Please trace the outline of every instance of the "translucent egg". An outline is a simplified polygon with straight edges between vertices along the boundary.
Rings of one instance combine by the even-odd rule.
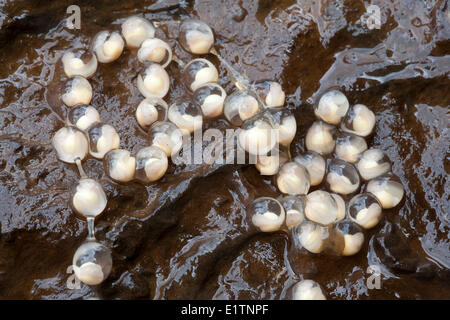
[[[114,128],[110,125],[97,122],[88,128],[87,133],[89,137],[90,147],[89,151],[92,156],[98,159],[103,159],[104,155],[111,150],[120,148],[120,138],[118,134]]]
[[[91,101],[93,93],[92,87],[88,80],[80,76],[75,76],[67,81],[65,88],[65,91],[61,98],[64,104],[70,107],[80,104],[89,104]]]
[[[254,87],[257,92],[263,100],[265,102],[265,106],[269,108],[273,108],[280,107],[284,106],[285,102],[285,93],[279,83],[274,81],[263,81],[261,82],[255,83]]]
[[[93,41],[92,49],[97,56],[97,60],[102,63],[109,63],[118,59],[122,53],[124,48],[124,41],[119,33],[120,32],[100,31],[95,37]]]
[[[297,129],[297,125],[296,120],[292,112],[286,109],[278,108],[274,108],[266,111],[266,112],[272,119],[272,123],[274,128],[278,130],[279,139],[279,143],[284,146],[289,147],[291,143],[295,136]]]
[[[292,161],[284,164],[280,169],[277,176],[277,184],[278,188],[281,192],[285,194],[296,195],[304,195],[308,193],[310,186],[310,179],[309,174],[306,168],[296,162]]]
[[[141,102],[138,106],[136,112],[136,118],[138,123],[144,130],[148,130],[148,129],[154,122],[159,121],[163,121],[167,120],[168,106],[166,102],[160,98],[155,97],[151,97],[143,100]]]
[[[334,193],[329,194],[332,196],[336,203],[338,208],[338,212],[337,216],[336,221],[339,221],[344,219],[346,215],[346,203],[344,199],[339,195]]]
[[[167,170],[168,166],[168,159],[166,154],[163,150],[158,147],[154,146],[142,148],[137,154],[136,157],[136,178],[144,182],[153,182],[158,180],[162,178]]]
[[[105,155],[105,167],[107,175],[114,180],[120,182],[128,182],[133,180],[135,174],[136,166],[136,158],[132,156],[130,152],[126,150],[120,149],[112,150]]]
[[[188,19],[183,21],[180,26],[179,41],[183,48],[187,51],[193,54],[205,54],[209,53],[214,44],[214,35],[210,27],[205,23],[199,20],[192,19]]]
[[[315,121],[312,125],[308,130],[305,140],[306,147],[308,151],[313,151],[318,153],[322,155],[326,155],[331,153],[334,149],[335,145],[335,139],[334,137],[335,133],[335,129],[333,126],[329,125],[324,122],[320,121]]]
[[[382,150],[376,149],[369,149],[362,154],[361,158],[356,166],[361,177],[365,180],[370,180],[389,172],[391,170],[391,166],[390,161],[386,154]]]
[[[404,193],[404,189],[401,183],[395,176],[384,175],[376,178],[370,181],[367,186],[367,192],[373,193],[378,200],[384,209],[392,208],[399,204],[403,197]]]
[[[149,132],[149,140],[151,145],[158,147],[164,151],[168,157],[178,153],[181,149],[183,144],[183,134],[173,123],[166,121],[157,121],[150,127]]]
[[[351,134],[346,133],[338,136],[336,140],[335,154],[341,159],[351,163],[355,163],[359,160],[361,153],[367,150],[367,145],[366,141],[362,137]]]
[[[139,61],[143,63],[148,62],[160,64],[164,69],[172,60],[172,50],[167,42],[156,38],[147,39],[142,43],[140,48],[137,54]]]
[[[255,165],[256,169],[260,172],[261,175],[274,175],[278,173],[280,166],[289,160],[290,156],[289,151],[286,147],[280,146],[275,146],[273,150],[272,150],[266,155],[261,155],[257,157],[257,161]]]
[[[147,98],[154,97],[162,98],[168,93],[170,86],[170,81],[169,76],[165,69],[161,66],[157,64],[152,64],[146,68],[144,72],[138,75],[137,80],[137,86],[140,92],[143,96]]]
[[[250,118],[255,115],[264,109],[258,98],[255,94],[249,91],[237,91],[227,97],[224,103],[224,114],[227,120],[232,124],[236,126],[241,126],[244,121]]]
[[[341,120],[346,114],[349,108],[349,103],[347,97],[341,92],[337,90],[331,90],[322,95],[318,103],[314,109],[315,115],[320,119],[330,124],[338,125]]]
[[[224,89],[220,85],[213,83],[208,83],[197,88],[194,92],[193,96],[193,100],[194,104],[200,107],[204,116],[208,118],[212,118],[217,117],[222,114],[225,99],[227,95]]]
[[[293,287],[292,292],[292,300],[326,300],[326,298],[319,284],[312,280],[304,280],[299,282]]]
[[[180,102],[176,102],[169,107],[168,114],[168,119],[173,123],[183,132],[191,133],[197,130],[201,130],[203,122],[203,119],[201,111],[199,107],[188,101],[184,101]]]
[[[374,227],[381,221],[382,217],[382,208],[376,197],[369,193],[364,193],[357,195],[350,200],[349,207],[349,217],[359,225],[365,229],[369,229]]]
[[[353,222],[348,220],[344,220],[337,223],[335,229],[336,233],[340,235],[343,239],[344,243],[344,247],[341,253],[344,256],[349,256],[354,255],[360,251],[364,242],[364,234],[362,229],[358,225]]]
[[[184,67],[183,72],[183,79],[186,87],[193,92],[199,87],[208,83],[214,83],[218,82],[218,72],[215,66],[209,61],[205,59],[199,58],[191,61]]]
[[[365,137],[371,134],[375,126],[376,119],[374,113],[368,108],[364,105],[360,104],[357,104],[350,108],[346,116],[341,124],[341,129],[346,132],[352,133],[360,136]]]
[[[297,239],[293,240],[298,243],[309,252],[318,254],[322,252],[326,247],[327,241],[329,238],[329,231],[327,227],[319,225],[313,222],[309,221],[305,221],[294,229],[294,237]]]
[[[94,107],[87,105],[78,105],[71,109],[68,114],[66,122],[70,125],[74,125],[75,126],[82,130],[86,130],[88,128],[93,124],[100,121],[100,116],[98,112]]]
[[[278,135],[276,130],[273,130],[270,121],[263,113],[250,119],[243,123],[242,127],[239,133],[238,140],[241,147],[250,154],[258,156],[259,155],[267,155],[278,143]]]
[[[339,159],[335,159],[330,162],[328,172],[326,179],[327,184],[330,190],[337,193],[345,195],[350,194],[354,192],[359,188],[360,184],[360,179],[356,169],[353,165],[345,161]]]
[[[305,200],[304,196],[286,196],[279,200],[285,210],[286,214],[286,218],[285,223],[288,228],[292,228],[297,226],[305,220],[305,215],[304,210],[305,204]]]
[[[325,174],[326,167],[326,163],[324,158],[319,154],[315,152],[310,151],[296,157],[293,160],[302,165],[306,168],[309,174],[310,178],[311,186],[316,186],[322,183],[323,178]]]
[[[74,50],[65,52],[62,58],[62,62],[64,71],[67,77],[71,78],[75,76],[80,76],[85,78],[89,78],[94,75],[97,69],[97,60],[95,56],[91,52],[82,50]]]
[[[97,285],[103,282],[110,274],[112,267],[112,258],[110,249],[95,241],[87,241],[80,246],[75,253],[73,259],[73,266],[76,277],[85,284],[90,285]]]
[[[310,193],[306,196],[305,207],[305,214],[308,219],[316,223],[323,225],[327,225],[335,222],[339,219],[341,214],[339,211],[340,209],[338,204],[332,194],[322,190],[317,190]]]
[[[254,200],[251,204],[247,210],[247,214],[250,219],[252,223],[259,231],[264,232],[271,232],[278,231],[281,227],[284,222],[285,218],[285,212],[283,206],[275,199],[268,197],[262,197]]]
[[[85,217],[95,217],[102,213],[106,207],[107,203],[107,198],[105,193],[101,185],[96,181],[92,179],[86,178],[81,178],[74,190],[72,194],[71,203],[76,212],[81,215]]]
[[[67,126],[58,130],[55,134],[52,140],[52,144],[56,151],[58,159],[64,162],[70,163],[74,163],[78,159],[83,160],[86,156],[88,154],[89,146],[88,138],[86,136],[83,131],[73,126]]]
[[[128,47],[131,48],[139,48],[145,40],[150,38],[154,38],[155,34],[155,29],[151,22],[143,18],[137,16],[133,16],[126,19],[121,28],[122,30],[122,34],[125,40]]]

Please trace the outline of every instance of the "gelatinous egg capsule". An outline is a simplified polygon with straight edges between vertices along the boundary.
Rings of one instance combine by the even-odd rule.
[[[326,168],[326,163],[324,158],[319,154],[313,151],[309,151],[294,158],[293,160],[302,165],[306,168],[309,174],[310,178],[311,186],[315,186],[320,185],[324,177]]]
[[[361,176],[364,180],[370,180],[389,172],[391,170],[391,166],[390,161],[388,157],[382,150],[376,149],[369,149],[363,153],[359,161],[356,166]]]
[[[89,151],[92,156],[98,159],[102,159],[109,150],[118,149],[120,145],[120,138],[118,134],[114,128],[111,125],[98,122],[92,125],[88,128],[87,133],[89,137],[90,147]]]
[[[138,123],[142,129],[147,130],[154,122],[159,121],[165,121],[167,118],[168,110],[168,106],[166,102],[160,98],[154,97],[143,99],[136,109],[136,119]]]
[[[149,132],[149,140],[151,145],[156,146],[160,148],[166,153],[167,157],[169,157],[177,153],[181,150],[183,143],[183,133],[173,123],[166,121],[157,121],[150,127]]]
[[[218,71],[216,67],[209,61],[205,59],[199,58],[190,61],[183,69],[183,80],[186,87],[193,92],[194,91],[201,86],[208,83],[214,83],[218,82]]]
[[[313,151],[318,153],[322,155],[326,155],[331,153],[334,149],[335,145],[335,127],[332,126],[322,121],[315,121],[312,125],[308,130],[305,140],[306,147],[308,151]]]
[[[252,223],[259,231],[264,232],[271,232],[278,231],[281,227],[284,222],[285,218],[285,212],[283,206],[275,199],[268,197],[262,197],[254,200],[251,204],[247,210],[247,214],[250,219]]]
[[[244,121],[250,118],[258,113],[264,109],[257,96],[253,92],[249,91],[236,91],[227,97],[224,103],[224,114],[227,120],[232,124],[236,126],[241,126]]]
[[[160,64],[164,69],[172,60],[172,50],[167,42],[156,38],[147,39],[142,43],[140,48],[138,51],[137,55],[140,62],[144,63],[148,62]]]
[[[84,283],[88,285],[97,285],[103,282],[109,275],[112,268],[112,258],[110,249],[95,241],[86,241],[76,251],[73,258],[73,266],[76,277]]]
[[[253,84],[256,91],[260,96],[264,102],[266,107],[271,108],[282,107],[285,103],[285,93],[279,83],[274,81],[263,81]]]
[[[93,93],[92,87],[88,80],[80,76],[76,76],[68,80],[65,87],[65,91],[61,98],[64,104],[70,107],[72,107],[78,104],[88,104],[91,102]]]
[[[277,131],[272,128],[270,121],[264,114],[260,114],[244,122],[238,136],[238,140],[241,147],[250,154],[255,155],[267,155],[278,143],[278,136]]]
[[[328,172],[326,179],[327,184],[330,190],[337,193],[345,195],[350,194],[354,192],[359,188],[360,184],[360,179],[356,169],[353,165],[343,160],[335,159],[330,162]]]
[[[201,111],[199,107],[188,101],[184,101],[180,102],[176,102],[169,107],[168,114],[168,119],[178,127],[182,132],[191,133],[202,128],[203,119]]]
[[[168,159],[166,153],[160,148],[156,146],[150,146],[142,149],[137,153],[136,158],[136,172],[135,177],[139,180],[145,182],[153,182],[158,180],[163,177],[168,167]]]
[[[297,129],[297,125],[296,120],[292,112],[286,109],[278,108],[274,108],[266,111],[273,119],[272,123],[274,126],[274,128],[278,130],[279,139],[279,143],[284,146],[289,147],[291,143],[295,136]]]
[[[291,295],[293,300],[326,300],[325,294],[324,294],[322,289],[318,283],[312,280],[302,280],[293,286]]]
[[[209,53],[214,44],[214,35],[210,27],[205,23],[199,20],[193,19],[187,19],[182,22],[180,26],[179,41],[183,48],[187,51],[193,54],[205,54]]]
[[[151,64],[143,72],[138,75],[137,80],[137,86],[140,92],[143,96],[147,98],[154,97],[162,98],[168,93],[170,86],[170,81],[169,76],[165,69],[161,65],[157,64]]]
[[[80,76],[85,78],[89,78],[96,72],[97,68],[97,60],[94,54],[89,51],[85,51],[80,49],[65,52],[62,58],[62,62],[64,71],[67,77],[71,78],[75,76]]]
[[[92,49],[96,55],[97,59],[100,63],[109,63],[114,61],[118,59],[122,53],[124,48],[124,41],[121,36],[119,32],[101,31],[95,37],[92,45]]]
[[[74,208],[77,213],[87,218],[90,217],[95,217],[102,213],[106,207],[107,203],[107,198],[105,193],[100,183],[92,179],[88,178],[82,178],[74,189],[71,200],[72,207]]]
[[[383,175],[372,180],[368,183],[366,191],[372,193],[378,200],[384,209],[392,208],[399,204],[402,199],[404,194],[404,190],[403,186],[396,176],[389,175]]]
[[[133,180],[135,174],[136,166],[136,158],[132,156],[130,152],[126,150],[120,149],[115,149],[108,152],[105,156],[105,167],[107,175],[114,180],[120,182],[128,182]]]
[[[89,144],[88,139],[84,132],[76,127],[72,126],[67,126],[58,130],[55,134],[52,140],[52,144],[56,151],[58,159],[64,162],[71,163],[75,163],[77,159],[83,160],[88,153],[89,149]]]
[[[367,144],[364,138],[351,134],[345,133],[339,135],[336,140],[335,154],[341,159],[351,163],[355,163],[359,160],[361,153],[367,150]]]
[[[82,130],[86,130],[88,128],[93,124],[100,121],[100,116],[97,110],[93,107],[85,104],[81,104],[76,106],[69,111],[66,122],[70,125],[73,125],[77,127]]]
[[[344,220],[337,223],[335,227],[335,232],[343,238],[344,243],[344,247],[341,253],[341,255],[345,256],[349,256],[357,254],[361,249],[364,242],[364,235],[363,231],[357,224],[353,222],[348,220]]]
[[[304,205],[305,207],[305,200],[304,196],[286,196],[279,200],[285,210],[286,214],[286,218],[285,223],[288,228],[292,228],[297,226],[305,220]]]
[[[125,40],[128,47],[131,48],[139,48],[145,40],[150,38],[154,38],[155,34],[155,29],[151,22],[141,17],[135,16],[127,18],[121,26],[122,34]]]
[[[350,201],[348,210],[350,218],[363,228],[368,229],[375,227],[382,219],[382,208],[376,197],[369,193],[363,193],[353,197]]]
[[[360,136],[365,137],[371,134],[375,126],[376,119],[374,113],[366,106],[361,104],[357,104],[350,108],[346,116],[343,120],[341,124],[341,129],[346,132],[355,134]]]
[[[218,116],[222,114],[225,99],[227,95],[224,89],[219,85],[215,83],[209,83],[201,86],[197,88],[194,92],[193,97],[193,103],[200,107],[204,116],[208,118],[213,118]]]
[[[344,219],[346,215],[346,203],[344,199],[339,195],[334,193],[330,193],[331,197],[332,196],[336,203],[338,208],[338,212],[337,216],[336,221],[339,221]]]
[[[266,155],[261,155],[257,157],[257,161],[255,165],[256,169],[260,172],[261,175],[267,175],[271,176],[277,174],[281,165],[282,165],[290,159],[289,153],[289,149],[283,146],[278,145]]]
[[[327,240],[329,239],[329,231],[327,227],[319,225],[311,221],[305,221],[294,229],[294,241],[311,253],[321,253],[326,247]]]
[[[349,103],[347,97],[341,92],[337,90],[330,90],[322,95],[317,104],[314,108],[314,112],[317,117],[322,120],[330,124],[336,125],[340,123],[342,119],[346,114],[349,108]]]
[[[308,219],[316,223],[323,225],[327,225],[336,222],[339,218],[340,213],[338,204],[332,194],[322,190],[317,190],[310,193],[306,196],[305,207],[305,214]]]
[[[309,174],[305,167],[296,162],[292,161],[283,164],[278,173],[277,178],[277,184],[278,188],[281,192],[285,194],[296,195],[304,195],[308,193],[310,186],[310,179]]]

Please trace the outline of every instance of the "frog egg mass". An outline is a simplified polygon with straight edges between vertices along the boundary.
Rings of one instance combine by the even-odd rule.
[[[205,54],[209,53],[214,43],[214,35],[211,29],[208,25],[201,21],[192,19],[190,19],[182,22],[180,26],[180,34],[179,39],[180,43],[185,50],[191,53],[196,54]]]
[[[71,78],[75,76],[80,76],[85,78],[89,78],[96,72],[97,68],[97,61],[96,57],[92,53],[88,51],[78,50],[70,51],[64,53],[62,58],[62,62],[64,71],[67,77]]]
[[[382,151],[378,149],[369,149],[363,153],[361,158],[356,166],[361,177],[365,180],[369,180],[373,179],[390,171],[391,167],[390,161],[386,154]]]
[[[351,164],[345,161],[337,159],[331,161],[326,179],[328,185],[331,191],[344,195],[350,194],[354,192],[359,188],[360,184],[360,179],[355,167]]]
[[[136,158],[132,156],[130,152],[126,150],[120,149],[115,149],[107,153],[105,157],[105,164],[107,175],[116,181],[121,182],[128,182],[133,180],[135,174],[136,166]]]
[[[163,98],[167,94],[169,90],[170,82],[169,76],[165,69],[161,66],[157,64],[152,64],[148,67],[147,67],[143,73],[138,75],[137,80],[137,86],[140,92],[143,96],[147,98],[154,97]]]
[[[217,117],[222,114],[225,99],[227,95],[224,89],[220,85],[213,83],[209,83],[199,87],[194,91],[193,98],[194,104],[198,105],[201,109],[204,116],[208,118],[212,118]]]
[[[301,194],[304,195],[308,193],[310,186],[310,178],[306,168],[299,164],[293,161],[284,164],[281,168],[278,173],[277,180],[277,185],[279,190],[284,194],[297,195]]]
[[[141,45],[139,49],[137,54],[139,61],[143,63],[148,62],[159,63],[164,69],[172,60],[172,50],[169,45],[169,44],[162,40],[155,38],[150,39],[146,39]]]
[[[111,251],[106,247],[95,241],[87,241],[78,248],[73,257],[73,266],[76,277],[85,284],[90,285],[97,285],[107,278],[112,268],[112,260]]]
[[[369,229],[374,227],[378,224],[382,217],[382,208],[376,197],[369,193],[363,193],[353,197],[350,201],[349,206],[349,217],[359,225],[365,229]]]
[[[209,61],[205,59],[199,58],[191,61],[184,67],[183,72],[183,77],[184,83],[187,88],[193,92],[201,86],[210,83],[214,83],[218,82],[218,76],[219,76],[217,68]]]
[[[52,144],[57,154],[58,158],[62,161],[69,163],[74,163],[78,159],[83,160],[88,153],[89,149],[89,145],[88,140],[84,132],[77,128],[73,126],[68,126],[60,129],[56,132],[52,140]]]
[[[142,149],[137,153],[136,158],[136,177],[141,180],[145,182],[153,182],[161,179],[167,170],[168,166],[168,159],[166,154],[163,150],[158,147],[154,146],[150,146]]]
[[[306,136],[305,141],[306,147],[309,151],[313,151],[318,153],[322,155],[326,155],[331,153],[334,149],[335,145],[335,140],[334,135],[335,129],[333,126],[329,125],[324,122],[320,121],[316,121],[309,129]]]
[[[304,280],[299,282],[293,287],[292,292],[292,299],[295,300],[326,300],[326,298],[319,284],[316,282],[312,280]]]
[[[324,158],[319,154],[315,152],[310,151],[298,156],[294,158],[294,162],[295,161],[304,166],[307,170],[309,174],[310,178],[311,186],[315,186],[320,185],[324,177],[326,168],[326,163]]]
[[[94,107],[87,105],[78,105],[71,109],[68,114],[66,122],[70,125],[75,126],[82,130],[86,130],[93,124],[100,121],[100,116],[98,112]]]
[[[181,150],[183,142],[183,133],[173,123],[165,121],[157,121],[150,127],[149,132],[149,140],[151,145],[158,147],[166,153],[167,157],[169,157],[177,153]]]
[[[370,135],[373,131],[376,122],[375,115],[367,106],[361,104],[357,104],[350,108],[346,116],[343,120],[341,124],[341,129],[346,132],[355,134],[364,137]]]
[[[147,130],[154,122],[159,121],[163,121],[167,120],[168,106],[166,102],[160,98],[154,97],[143,99],[136,109],[136,119],[138,123],[142,129]]]
[[[329,193],[325,191],[321,190],[317,190],[310,193],[306,196],[305,209],[305,214],[308,219],[319,224],[323,225],[327,225],[336,222],[340,218],[341,212],[339,212],[340,209],[334,197]]]
[[[90,145],[90,153],[94,158],[102,159],[107,152],[114,149],[118,149],[120,145],[120,138],[115,129],[111,125],[98,122],[88,128],[88,133]]]
[[[82,104],[89,104],[91,101],[93,93],[92,87],[88,80],[80,76],[75,76],[69,80],[66,84],[65,92],[61,98],[64,104],[70,107],[74,107],[75,105]]]
[[[153,25],[147,20],[143,18],[136,16],[132,16],[125,20],[121,27],[123,36],[125,40],[128,47],[131,48],[139,48],[145,40],[150,38],[154,38],[155,34],[155,29]]]
[[[364,138],[355,135],[349,134],[341,134],[336,140],[335,154],[341,159],[349,162],[354,163],[358,161],[361,154],[363,152],[367,149],[367,144]]]
[[[337,90],[331,90],[322,95],[319,101],[314,110],[315,113],[318,118],[330,124],[334,125],[339,124],[341,120],[346,114],[349,108],[349,103],[346,96],[341,92]]]
[[[72,197],[72,205],[75,210],[81,215],[88,217],[95,217],[102,213],[105,208],[107,204],[107,199],[102,187],[96,180],[85,178],[81,179],[76,187]]]
[[[187,101],[177,102],[171,105],[168,112],[168,119],[173,123],[183,132],[191,133],[202,128],[203,119],[202,114],[200,108],[192,103]]]
[[[278,231],[284,222],[285,218],[285,212],[283,206],[276,200],[272,198],[266,197],[262,197],[256,199],[252,202],[250,206],[247,210],[248,215],[251,220],[252,224],[262,232],[271,232]]]
[[[404,194],[404,190],[402,184],[395,178],[388,175],[384,175],[376,178],[370,181],[367,186],[367,191],[373,194],[377,198],[381,205],[385,209],[389,209],[394,207],[399,204],[402,199]]]
[[[93,41],[92,49],[96,55],[98,61],[102,63],[109,63],[118,59],[122,53],[124,46],[124,41],[119,33],[120,32],[116,32],[102,31],[96,35]]]

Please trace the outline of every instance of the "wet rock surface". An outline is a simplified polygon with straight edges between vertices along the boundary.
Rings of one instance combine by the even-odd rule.
[[[62,125],[68,109],[55,101],[55,92],[63,78],[58,62],[65,49],[87,47],[90,40],[100,30],[119,27],[124,18],[139,13],[151,20],[174,20],[196,17],[208,23],[216,34],[217,51],[252,80],[273,79],[281,83],[287,94],[287,106],[296,116],[298,128],[291,150],[293,157],[304,150],[304,135],[314,119],[312,104],[320,93],[333,86],[341,87],[352,104],[363,103],[370,107],[377,117],[375,133],[368,144],[386,151],[405,188],[406,199],[397,207],[386,211],[382,223],[367,234],[368,239],[360,253],[349,258],[304,254],[298,256],[300,275],[317,281],[331,299],[450,299],[449,182],[449,133],[450,9],[447,1],[371,1],[381,9],[381,29],[369,29],[366,23],[368,15],[363,1],[163,1],[130,1],[113,4],[106,1],[81,1],[81,30],[68,30],[65,24],[67,1],[54,1],[44,4],[18,0],[0,3],[0,62],[0,243],[0,297],[28,299],[85,299],[95,297],[110,299],[284,299],[296,278],[286,260],[289,243],[287,234],[254,234],[245,217],[245,208],[256,196],[278,196],[273,179],[260,176],[253,166],[227,165],[170,166],[164,178],[153,185],[117,184],[106,178],[101,161],[88,159],[84,166],[89,176],[99,180],[108,196],[108,207],[97,223],[97,239],[112,248],[114,265],[109,279],[97,288],[69,289],[71,257],[87,235],[86,224],[76,216],[68,204],[70,191],[78,179],[76,167],[58,161],[50,143],[52,136]],[[133,114],[141,98],[134,80],[142,68],[133,52],[126,50],[117,62],[100,66],[91,82],[94,89],[93,105],[98,109],[104,122],[113,125],[121,137],[121,147],[135,152],[147,144],[146,135],[139,127]],[[185,95],[179,68],[173,63],[168,70],[172,82],[167,103]],[[176,44],[177,29],[169,23],[163,34],[181,59],[187,60],[191,57]],[[369,265],[377,265],[382,271],[381,289],[368,289]],[[219,68],[222,86],[230,93],[232,86],[223,68]],[[226,122],[220,119],[207,123],[206,127],[226,128]]]

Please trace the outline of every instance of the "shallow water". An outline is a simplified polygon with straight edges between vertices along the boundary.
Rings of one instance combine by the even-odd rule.
[[[291,147],[293,157],[304,150],[304,135],[314,119],[311,105],[319,94],[330,87],[337,86],[346,93],[351,103],[362,103],[372,108],[377,117],[376,131],[368,144],[386,151],[393,163],[393,172],[401,178],[407,197],[398,207],[386,211],[382,223],[368,233],[366,243],[359,254],[345,258],[306,254],[299,256],[301,275],[319,282],[330,299],[450,299],[449,182],[450,28],[450,8],[447,1],[371,1],[381,9],[381,29],[369,30],[365,22],[367,2],[361,1],[215,1],[130,1],[111,4],[106,1],[81,1],[81,30],[68,30],[64,21],[70,1],[33,2],[20,0],[1,2],[0,7],[0,164],[0,298],[43,299],[84,299],[92,297],[128,299],[183,299],[284,299],[295,278],[285,261],[289,242],[286,234],[252,234],[245,219],[245,208],[257,196],[278,196],[273,179],[261,177],[253,166],[171,166],[165,177],[153,186],[115,184],[105,176],[102,163],[94,159],[88,159],[84,166],[89,176],[100,180],[109,198],[107,210],[97,221],[97,238],[113,249],[114,268],[108,280],[97,288],[67,289],[67,283],[73,253],[87,235],[86,223],[76,217],[68,205],[70,190],[79,178],[75,167],[58,162],[50,143],[51,137],[62,125],[66,109],[54,101],[62,73],[57,63],[65,49],[87,47],[90,39],[101,29],[119,28],[125,17],[139,13],[151,20],[169,20],[196,17],[208,23],[216,34],[217,50],[251,80],[274,79],[281,83],[287,94],[287,107],[295,112],[298,126],[297,135]],[[99,67],[91,82],[94,89],[93,105],[100,111],[102,120],[114,126],[121,137],[121,146],[135,152],[147,144],[146,135],[138,126],[134,117],[135,108],[142,98],[135,85],[135,78],[141,67],[134,52],[126,50],[117,62]],[[184,95],[178,67],[173,63],[168,69],[173,81],[167,103]],[[368,289],[368,265],[378,265],[383,273],[381,289]],[[169,23],[164,34],[182,60],[191,58],[176,43],[176,28]],[[221,83],[230,94],[232,86],[224,70],[220,68]],[[215,120],[206,126],[226,128],[225,120]]]

